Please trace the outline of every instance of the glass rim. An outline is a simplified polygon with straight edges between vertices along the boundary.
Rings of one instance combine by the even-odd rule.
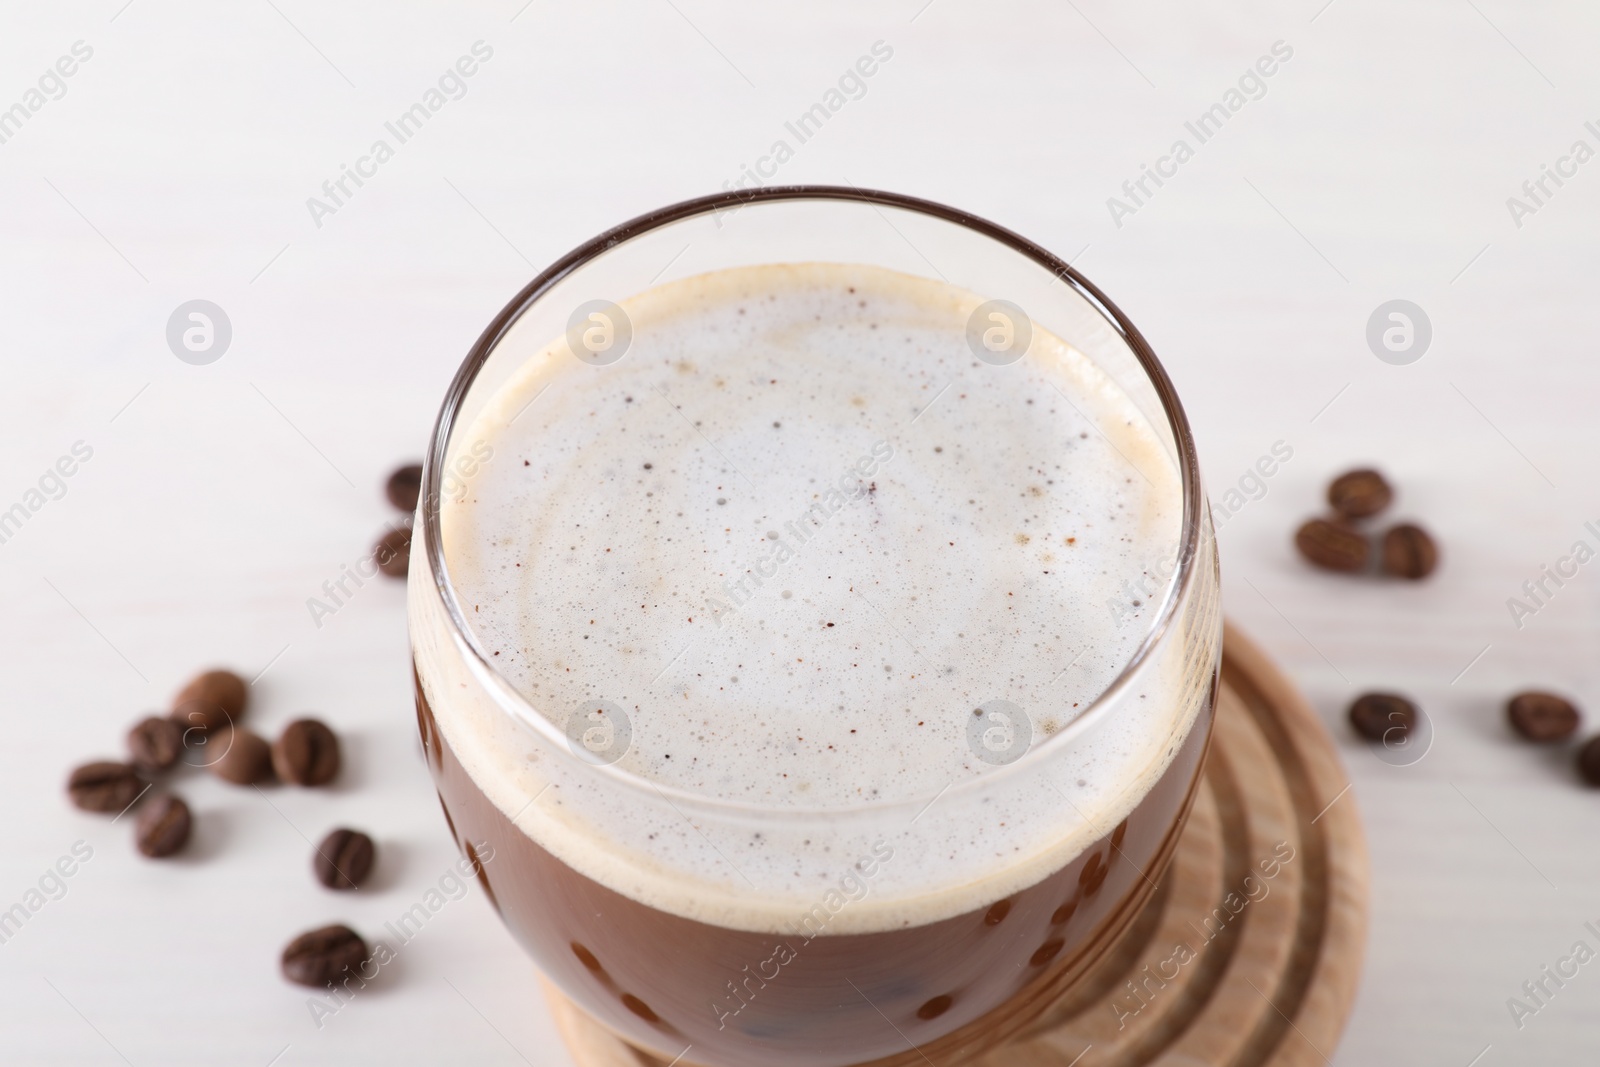
[[[1175,442],[1183,497],[1181,536],[1176,569],[1154,622],[1120,671],[1069,724],[1032,746],[1018,758],[930,794],[880,802],[832,806],[767,804],[717,797],[666,785],[610,764],[596,764],[570,757],[596,774],[650,796],[732,814],[760,813],[763,817],[837,817],[846,812],[883,812],[902,807],[927,807],[942,796],[981,790],[1034,768],[1105,718],[1113,701],[1161,644],[1194,578],[1202,524],[1200,471],[1189,422],[1170,379],[1142,332],[1101,290],[1064,260],[1017,233],[973,214],[922,198],[852,186],[798,184],[733,191],[688,199],[639,215],[584,242],[541,271],[506,304],[475,341],[450,384],[432,431],[424,460],[419,505],[424,553],[454,638],[472,660],[475,671],[487,674],[516,705],[506,710],[559,748],[567,744],[566,731],[541,713],[497,670],[474,634],[451,583],[444,556],[440,512],[441,471],[464,399],[497,346],[527,309],[573,272],[633,238],[690,218],[765,202],[838,201],[911,211],[966,228],[1028,258],[1085,299],[1128,346],[1156,392]]]

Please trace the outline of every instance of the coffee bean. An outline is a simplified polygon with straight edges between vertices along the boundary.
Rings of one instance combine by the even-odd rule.
[[[281,959],[282,972],[287,979],[298,984],[318,988],[340,981],[347,973],[358,968],[369,959],[368,948],[359,935],[344,925],[331,925],[299,935],[284,948]]]
[[[1330,505],[1343,516],[1353,519],[1365,518],[1376,514],[1389,505],[1393,497],[1392,488],[1378,471],[1370,469],[1358,469],[1347,472],[1332,481],[1327,490],[1327,498]]]
[[[393,472],[387,482],[385,491],[389,500],[395,507],[407,512],[415,512],[419,495],[422,476],[422,466],[415,464],[400,467]]]
[[[341,758],[338,738],[329,727],[316,719],[301,719],[290,723],[272,746],[271,755],[273,767],[279,779],[287,783],[305,786],[317,786],[325,784],[334,778],[340,768]]]
[[[146,774],[156,774],[170,769],[177,761],[183,750],[183,729],[170,719],[150,716],[137,723],[127,734],[127,743],[133,765]]]
[[[1577,752],[1576,767],[1581,777],[1588,785],[1600,787],[1600,736],[1596,736],[1583,744]]]
[[[1580,713],[1572,703],[1557,695],[1545,692],[1530,691],[1516,694],[1508,703],[1506,710],[1511,725],[1517,733],[1527,740],[1541,743],[1565,740],[1575,733],[1580,723]]]
[[[196,676],[176,697],[170,717],[187,731],[194,727],[204,731],[220,728],[238,720],[244,713],[248,699],[248,687],[240,676],[228,670],[211,670]]]
[[[378,540],[373,549],[373,555],[381,572],[389,577],[406,578],[409,566],[409,554],[412,537],[412,529],[408,526],[390,530]]]
[[[1384,693],[1368,693],[1360,696],[1349,707],[1349,719],[1356,732],[1369,740],[1398,745],[1417,724],[1418,710],[1414,703],[1402,696]]]
[[[1421,579],[1432,573],[1438,563],[1438,549],[1430,535],[1424,529],[1412,524],[1400,524],[1385,532],[1382,543],[1382,569],[1387,574],[1413,580]]]
[[[1366,568],[1370,549],[1366,537],[1346,527],[1315,518],[1303,524],[1295,534],[1295,543],[1302,556],[1314,565],[1326,569],[1345,572],[1360,572]]]
[[[375,845],[368,835],[351,829],[339,828],[329,833],[318,846],[313,856],[313,870],[319,882],[329,888],[339,890],[354,889],[364,882],[371,871],[375,857]]]
[[[147,857],[158,858],[169,856],[181,850],[189,838],[192,822],[190,810],[182,799],[170,794],[158,794],[143,805],[137,822],[136,843],[139,851]]]
[[[68,792],[73,803],[82,810],[103,813],[121,813],[138,798],[145,785],[132,765],[111,761],[97,761],[80,766],[72,771],[68,783]]]
[[[272,763],[270,746],[263,738],[242,727],[232,727],[208,735],[205,746],[205,764],[216,775],[232,783],[243,785],[254,784],[272,776]]]

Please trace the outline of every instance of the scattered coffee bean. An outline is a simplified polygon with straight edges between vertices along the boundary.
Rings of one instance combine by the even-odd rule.
[[[82,810],[101,813],[120,813],[137,799],[145,786],[132,765],[112,761],[97,761],[80,766],[71,772],[67,790],[73,803]]]
[[[1517,694],[1507,704],[1507,714],[1511,725],[1518,734],[1530,741],[1543,743],[1565,740],[1577,731],[1580,721],[1580,712],[1571,702],[1557,695],[1545,692],[1531,691]]]
[[[1438,549],[1430,535],[1420,527],[1412,524],[1402,524],[1391,528],[1385,534],[1382,541],[1382,569],[1387,574],[1413,580],[1421,579],[1432,573],[1438,563]]]
[[[340,768],[341,756],[338,738],[329,727],[316,719],[301,719],[290,723],[272,746],[271,754],[273,767],[279,779],[287,783],[305,786],[317,786],[325,784],[334,778]]]
[[[183,729],[171,719],[150,716],[135,725],[127,734],[127,743],[133,765],[146,774],[156,774],[170,769],[177,761],[183,750]]]
[[[272,773],[271,747],[263,738],[242,727],[231,727],[208,736],[205,747],[205,761],[209,769],[218,776],[232,783],[243,785],[254,784],[270,777]]]
[[[158,858],[169,856],[181,850],[189,838],[192,822],[190,810],[182,798],[169,794],[158,794],[143,805],[137,822],[136,843],[139,851],[147,857]]]
[[[1414,703],[1399,695],[1383,693],[1368,693],[1360,696],[1349,706],[1349,719],[1356,732],[1368,740],[1396,744],[1403,740],[1416,725],[1419,711]]]
[[[359,935],[344,925],[331,925],[299,935],[284,948],[281,959],[282,972],[288,980],[308,987],[321,988],[342,979],[347,972],[359,967],[369,959],[368,948]]]
[[[378,540],[373,551],[374,557],[381,572],[389,577],[406,578],[409,566],[409,554],[412,537],[412,529],[407,526],[391,530]]]
[[[415,464],[400,467],[391,474],[386,485],[386,494],[389,500],[395,507],[407,512],[415,512],[419,495],[422,476],[422,466]]]
[[[1303,524],[1295,534],[1295,543],[1302,556],[1314,565],[1326,569],[1345,572],[1360,572],[1366,568],[1370,549],[1367,538],[1354,530],[1325,520],[1315,519]]]
[[[1577,770],[1584,781],[1591,786],[1600,786],[1600,736],[1596,736],[1583,744],[1577,753],[1576,760]]]
[[[319,882],[329,888],[339,890],[354,889],[364,882],[371,871],[375,857],[375,845],[367,834],[345,828],[338,828],[329,833],[317,847],[313,857],[313,868]]]
[[[211,670],[196,676],[176,697],[170,717],[186,730],[195,727],[205,731],[221,728],[235,722],[243,715],[248,699],[248,686],[240,676],[228,670]]]
[[[1388,506],[1393,497],[1392,488],[1378,471],[1370,469],[1358,469],[1347,472],[1332,481],[1327,490],[1328,503],[1340,514],[1351,519],[1367,518],[1378,513]]]

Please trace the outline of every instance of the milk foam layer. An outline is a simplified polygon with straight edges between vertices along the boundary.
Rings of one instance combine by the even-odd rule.
[[[441,502],[446,565],[478,646],[509,685],[558,728],[596,699],[622,711],[632,738],[616,770],[694,795],[773,808],[839,808],[838,839],[818,847],[826,832],[731,843],[563,776],[560,755],[518,737],[441,655],[428,662],[442,618],[412,602],[419,670],[443,734],[481,788],[535,840],[602,884],[665,910],[749,929],[770,929],[872,844],[859,810],[924,797],[995,769],[970,743],[975,708],[1020,707],[1036,746],[1074,720],[1127,666],[1158,604],[1126,591],[1172,557],[1183,501],[1175,463],[1129,398],[1082,354],[1036,327],[1026,358],[1008,367],[978,361],[967,341],[967,320],[981,298],[940,283],[861,266],[805,264],[745,268],[673,282],[625,301],[633,336],[623,359],[602,368],[579,362],[560,338],[527,362],[453,441],[453,457],[478,456],[461,492]],[[1174,667],[1053,762],[1076,808],[1035,797],[998,828],[927,819],[918,838],[834,932],[903,924],[967,911],[1050,874],[1128,813],[1159,776],[1197,711],[1193,679]]]

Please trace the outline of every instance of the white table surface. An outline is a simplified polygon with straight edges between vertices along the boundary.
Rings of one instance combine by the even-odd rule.
[[[80,839],[94,855],[0,952],[0,1062],[51,1064],[567,1063],[528,963],[477,892],[443,910],[376,985],[319,1029],[275,962],[287,935],[338,918],[371,932],[412,905],[454,859],[413,735],[401,584],[373,582],[319,630],[304,603],[392,517],[378,487],[392,464],[419,455],[446,382],[481,327],[534,270],[606,226],[733,179],[878,39],[894,57],[781,171],[780,180],[859,183],[927,196],[988,216],[1074,257],[1139,322],[1170,369],[1192,416],[1213,495],[1282,439],[1294,457],[1222,531],[1226,609],[1292,671],[1343,745],[1373,855],[1372,935],[1355,1014],[1333,1064],[1592,1063],[1600,1012],[1600,962],[1587,966],[1519,1030],[1505,1003],[1600,921],[1600,796],[1575,784],[1564,758],[1510,742],[1498,710],[1508,692],[1533,683],[1568,691],[1600,713],[1598,563],[1586,567],[1519,631],[1505,602],[1600,518],[1596,488],[1600,162],[1588,163],[1518,228],[1505,201],[1600,119],[1599,15],[1577,3],[1139,3],[808,3],[804,13],[696,0],[603,4],[318,5],[292,0],[215,4],[106,0],[9,8],[0,17],[0,108],[8,107],[80,39],[94,54],[0,149],[0,510],[81,439],[94,456],[0,551],[0,647],[6,738],[0,745],[0,907],[9,907]],[[179,785],[198,813],[197,841],[182,860],[153,864],[132,853],[128,827],[70,809],[61,782],[79,759],[118,752],[125,726],[210,662],[264,674],[252,716],[264,732],[313,709],[345,732],[349,769],[334,790],[251,792],[195,775]],[[1334,471],[1370,459],[1401,485],[1397,511],[1434,527],[1446,554],[1436,579],[1414,587],[1334,580],[1299,565],[1287,539]],[[304,203],[479,39],[495,50],[467,88],[338,212],[316,228]],[[1294,56],[1142,209],[1115,227],[1105,204],[1279,39]],[[1421,763],[1392,768],[1350,739],[1341,709],[1364,686],[1400,687],[1424,702],[1437,731]],[[384,854],[374,890],[336,898],[308,878],[306,840],[341,822],[371,829]],[[1422,304],[1435,327],[1432,349],[1408,367],[1380,363],[1363,340],[1368,314],[1397,296]],[[163,340],[168,314],[196,296],[221,304],[234,324],[231,349],[209,367],[180,363]]]

